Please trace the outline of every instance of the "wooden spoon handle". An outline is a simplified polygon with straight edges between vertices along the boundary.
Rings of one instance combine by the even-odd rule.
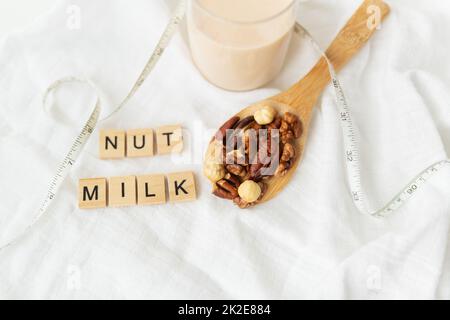
[[[350,19],[334,40],[326,52],[337,72],[342,69],[345,65],[359,50],[368,40],[374,32],[376,28],[371,24],[376,22],[377,18],[380,23],[390,11],[389,6],[381,0],[365,0]],[[323,57],[304,78],[285,92],[273,98],[275,100],[295,108],[302,108],[305,113],[311,111],[320,95],[331,80],[327,65],[326,60]]]

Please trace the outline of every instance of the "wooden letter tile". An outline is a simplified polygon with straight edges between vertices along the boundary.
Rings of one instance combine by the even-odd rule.
[[[125,135],[125,131],[113,130],[100,130],[99,149],[100,159],[117,159],[125,157],[126,143]]]
[[[184,172],[180,173],[175,173],[167,175],[168,181],[168,185],[170,202],[180,202],[191,201],[196,199],[196,193],[195,178],[193,172]]]
[[[167,126],[156,129],[156,134],[157,148],[158,154],[181,153],[183,149],[183,134],[181,126],[177,125],[178,126]]]
[[[105,178],[96,178],[94,179],[83,179],[79,180],[79,189],[78,193],[79,203],[79,208],[83,209],[87,209],[104,208],[107,206],[107,182]]]
[[[138,200],[138,205],[160,204],[164,204],[166,202],[165,175],[148,175],[144,176],[137,176]]]
[[[109,179],[109,205],[112,207],[118,207],[136,205],[137,196],[136,189],[136,176],[128,176],[126,177],[114,177]]]
[[[153,131],[150,129],[140,129],[138,130],[131,130],[127,131],[127,157],[144,157],[153,156]]]

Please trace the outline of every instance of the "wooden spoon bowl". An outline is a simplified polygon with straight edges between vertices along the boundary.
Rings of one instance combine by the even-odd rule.
[[[305,77],[286,91],[273,97],[267,99],[254,104],[240,111],[236,116],[242,119],[252,115],[263,106],[269,105],[276,109],[280,115],[289,112],[298,116],[303,126],[303,132],[302,136],[294,141],[294,145],[297,155],[294,161],[288,171],[284,176],[278,177],[273,176],[264,181],[268,187],[263,197],[258,203],[262,203],[272,199],[288,184],[302,159],[309,131],[313,111],[318,99],[331,80],[326,61],[323,57],[318,62]],[[370,28],[368,22],[372,15],[375,19],[379,18],[380,22],[386,17],[390,10],[388,5],[381,0],[365,0],[336,37],[326,52],[327,55],[338,73],[347,63],[364,45],[376,30],[375,28]],[[210,143],[207,153],[211,152],[214,147],[214,143]]]

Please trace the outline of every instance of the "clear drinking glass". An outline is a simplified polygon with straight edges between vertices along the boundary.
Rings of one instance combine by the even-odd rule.
[[[192,57],[197,67],[204,77],[212,83],[227,90],[240,91],[255,89],[269,82],[280,72],[285,60],[292,35],[295,22],[297,5],[296,0],[190,0],[187,23]]]

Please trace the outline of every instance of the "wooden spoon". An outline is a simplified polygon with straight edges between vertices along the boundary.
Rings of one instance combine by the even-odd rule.
[[[263,197],[259,203],[265,202],[276,196],[287,184],[290,180],[302,158],[303,153],[308,135],[313,109],[318,99],[331,80],[326,61],[323,57],[305,77],[285,92],[252,105],[244,109],[236,115],[242,119],[252,115],[263,106],[269,105],[275,108],[281,115],[286,112],[290,112],[298,116],[303,125],[303,136],[295,141],[295,147],[298,155],[287,174],[281,177],[272,177],[264,182],[269,186]],[[340,71],[368,40],[374,32],[376,28],[369,28],[368,21],[372,14],[376,14],[378,9],[380,21],[386,17],[390,10],[389,6],[381,0],[365,0],[350,19],[331,44],[326,53],[336,70],[336,72]],[[207,153],[213,152],[214,143],[210,143]]]

